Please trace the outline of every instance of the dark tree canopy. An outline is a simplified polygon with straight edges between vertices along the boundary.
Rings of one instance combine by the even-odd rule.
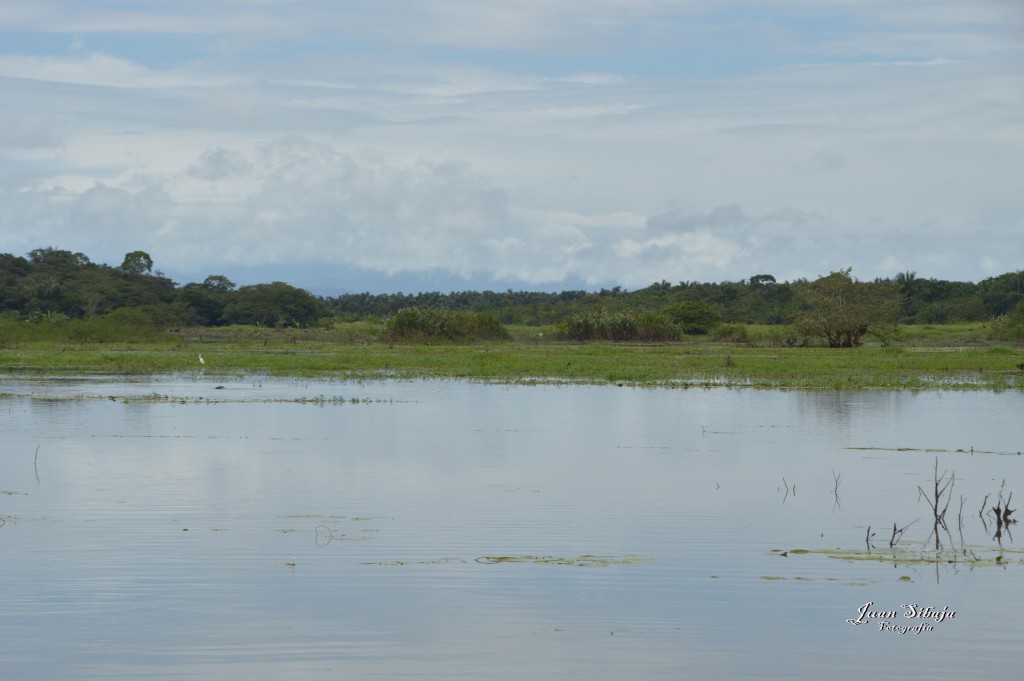
[[[503,324],[559,325],[577,314],[581,319],[634,320],[656,335],[662,334],[661,317],[690,333],[703,333],[718,323],[782,325],[800,324],[805,334],[842,346],[860,344],[865,336],[884,334],[891,324],[984,322],[1009,316],[1024,300],[1024,270],[998,275],[976,283],[939,280],[904,271],[888,279],[865,283],[854,281],[846,269],[814,281],[782,281],[767,273],[753,274],[748,280],[711,282],[661,280],[634,291],[617,286],[598,290],[532,291],[469,291],[401,293],[348,293],[322,298],[280,282],[239,288],[224,275],[214,274],[197,283],[176,284],[153,270],[153,260],[146,251],[129,251],[118,266],[95,263],[82,253],[50,247],[34,249],[23,257],[0,253],[0,312],[11,318],[27,319],[50,315],[79,318],[104,317],[121,308],[132,308],[161,325],[173,327],[238,323],[306,326],[328,316],[347,321],[362,320],[381,322],[405,307],[491,313]],[[875,312],[854,325],[828,327],[840,309],[852,319],[872,305]],[[898,301],[895,319],[891,317],[893,299]]]
[[[304,327],[314,324],[328,313],[322,301],[306,291],[281,282],[240,287],[234,294],[224,308],[224,318],[226,322],[234,324],[246,324],[268,326],[295,326]]]
[[[759,274],[751,277],[749,281],[749,285],[754,288],[761,288],[774,285],[777,283],[776,279],[773,275],[767,274]]]
[[[136,275],[148,274],[152,272],[153,260],[146,252],[137,250],[126,254],[120,268],[129,274]]]
[[[225,276],[221,275],[210,275],[202,282],[201,287],[208,290],[226,292],[234,290],[237,285]]]

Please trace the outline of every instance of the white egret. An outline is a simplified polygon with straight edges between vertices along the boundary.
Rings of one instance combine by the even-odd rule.
[[[200,352],[199,357],[199,362],[202,366],[203,365],[205,364],[205,360]]]

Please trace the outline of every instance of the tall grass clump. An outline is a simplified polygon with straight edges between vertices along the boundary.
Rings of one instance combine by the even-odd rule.
[[[457,342],[491,340],[508,340],[511,336],[495,315],[489,312],[455,311],[433,308],[408,307],[399,310],[385,320],[382,337],[389,342],[427,342],[438,341]]]
[[[1024,343],[1024,301],[1020,301],[1008,314],[1001,315],[996,317],[991,320],[991,327],[990,334],[996,340],[1020,343]]]
[[[0,346],[9,346],[23,343],[40,342],[81,344],[104,343],[144,343],[165,340],[169,337],[146,318],[122,313],[84,319],[72,319],[60,313],[31,314],[27,320],[10,315],[0,318]]]
[[[747,327],[742,324],[731,324],[722,324],[715,326],[711,332],[712,336],[716,341],[738,343],[749,343],[751,339],[748,332]]]
[[[618,341],[641,341],[652,342],[677,340],[680,335],[679,329],[667,315],[648,312],[637,314],[630,312],[611,312],[603,308],[595,311],[588,311],[574,314],[565,319],[556,329],[556,337],[564,340],[587,341],[599,340]]]

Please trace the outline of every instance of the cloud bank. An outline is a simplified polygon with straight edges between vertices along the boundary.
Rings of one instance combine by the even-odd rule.
[[[1020,84],[1024,14],[1016,3],[836,2],[711,3],[658,0],[500,4],[446,2],[304,3],[288,12],[278,3],[239,4],[225,0],[169,7],[129,6],[114,12],[92,3],[44,2],[4,10],[0,28],[10,38],[0,50],[0,203],[0,251],[17,253],[52,244],[116,264],[129,250],[147,250],[161,269],[184,279],[247,269],[317,272],[321,289],[360,271],[393,278],[440,272],[468,287],[643,286],[655,281],[723,281],[770,273],[780,279],[810,278],[851,264],[862,279],[914,269],[919,275],[971,281],[1024,267],[1024,198],[1017,185],[1024,154],[1024,89]]]

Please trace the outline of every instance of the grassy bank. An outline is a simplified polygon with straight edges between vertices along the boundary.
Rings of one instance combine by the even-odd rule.
[[[512,328],[512,340],[473,344],[391,344],[378,340],[379,327],[369,324],[343,324],[329,329],[273,330],[244,327],[192,330],[141,342],[83,342],[40,340],[7,341],[0,349],[0,372],[57,375],[85,373],[136,374],[185,372],[215,374],[252,373],[286,376],[372,378],[458,378],[506,382],[561,381],[639,385],[709,386],[714,385],[823,389],[895,388],[920,389],[1021,389],[1024,385],[1024,347],[992,344],[981,335],[981,327],[932,327],[905,334],[900,346],[867,346],[850,350],[786,346],[777,327],[749,328],[744,344],[701,339],[669,344],[570,343],[550,342],[546,330],[535,327]]]

